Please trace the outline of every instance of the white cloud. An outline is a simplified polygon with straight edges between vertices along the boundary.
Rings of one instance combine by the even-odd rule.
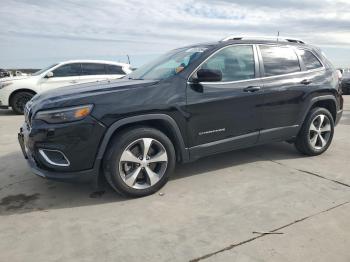
[[[81,56],[89,54],[93,58],[113,56],[121,56],[128,53],[139,57],[162,52],[179,46],[197,42],[218,40],[229,34],[274,35],[279,31],[286,35],[303,38],[307,41],[321,46],[346,47],[350,44],[350,5],[347,1],[339,0],[326,0],[322,1],[310,0],[299,1],[295,0],[273,1],[251,0],[240,1],[216,0],[196,0],[159,1],[153,0],[144,1],[138,0],[121,1],[103,0],[96,1],[50,0],[35,1],[8,1],[1,4],[0,15],[0,34],[7,40],[0,42],[0,48],[10,49],[0,53],[0,66],[7,66],[6,63],[20,66],[21,59],[28,61],[36,57],[41,61],[57,59],[66,59],[77,55]],[[16,56],[17,51],[23,49],[21,57]]]

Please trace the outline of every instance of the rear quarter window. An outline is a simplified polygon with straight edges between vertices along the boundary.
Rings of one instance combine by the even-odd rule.
[[[322,67],[322,65],[318,58],[310,51],[306,50],[298,49],[298,51],[297,51],[303,61],[304,64],[307,70],[310,70],[320,68]]]

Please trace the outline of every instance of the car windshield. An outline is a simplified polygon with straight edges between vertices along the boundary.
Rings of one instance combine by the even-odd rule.
[[[52,68],[57,65],[57,64],[57,63],[50,66],[40,70],[32,74],[34,76],[35,76],[39,75],[48,70],[51,68]]]
[[[163,55],[157,59],[139,68],[127,76],[130,79],[139,80],[143,79],[148,80],[160,80],[168,78],[175,75],[179,73],[200,57],[207,47],[203,46],[196,46],[198,47],[176,49],[167,53]]]

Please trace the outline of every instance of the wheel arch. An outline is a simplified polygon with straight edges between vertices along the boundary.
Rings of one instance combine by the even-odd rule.
[[[307,115],[313,108],[318,107],[326,108],[330,112],[332,116],[334,121],[336,121],[337,113],[337,101],[334,95],[322,95],[324,96],[319,96],[312,98],[309,104],[309,106],[305,112],[302,119],[302,123],[300,124],[303,124],[305,120]]]
[[[335,97],[331,95],[326,95],[328,96],[322,96],[317,99],[314,99],[314,100],[309,110],[310,110],[316,107],[321,107],[326,109],[330,112],[332,116],[334,121],[336,121],[337,111],[337,102]]]
[[[180,130],[176,122],[173,118],[168,115],[164,114],[149,114],[145,115],[134,116],[122,119],[116,122],[109,127],[105,134],[98,151],[97,159],[102,161],[109,143],[113,137],[117,135],[121,131],[134,126],[146,126],[155,128],[167,135],[174,145],[177,161],[185,162],[189,161],[189,153],[186,147]]]
[[[12,105],[12,100],[15,94],[22,92],[29,92],[34,94],[34,95],[38,93],[34,91],[34,90],[26,88],[20,88],[22,89],[17,89],[13,91],[10,95],[8,99],[8,103],[11,107]]]

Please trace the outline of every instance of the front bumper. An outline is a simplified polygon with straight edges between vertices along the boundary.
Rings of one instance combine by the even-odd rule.
[[[41,177],[61,181],[87,181],[97,177],[100,169],[100,159],[95,159],[97,148],[92,147],[94,143],[89,140],[79,139],[80,133],[75,134],[73,126],[61,127],[53,126],[49,129],[42,129],[43,126],[34,130],[30,129],[25,122],[18,133],[18,140],[22,150],[24,157],[27,161],[28,165],[33,173]],[[65,167],[52,165],[43,159],[38,152],[41,148],[53,150],[54,149],[60,150],[69,156],[72,165]],[[91,140],[99,139],[99,133],[103,134],[103,128],[98,125],[92,126],[88,124],[86,128],[90,130],[92,136]],[[81,124],[79,131],[84,132],[84,129]],[[57,135],[53,138],[51,136],[52,132]],[[72,148],[67,142],[73,144]]]
[[[51,179],[52,180],[69,182],[70,181],[89,181],[94,179],[98,173],[98,168],[97,170],[93,168],[93,169],[76,172],[54,172],[40,168],[36,162],[33,156],[28,150],[26,146],[24,141],[25,141],[24,137],[23,132],[19,132],[21,133],[18,133],[18,138],[24,157],[27,161],[27,163],[32,172],[33,173],[43,178]]]

